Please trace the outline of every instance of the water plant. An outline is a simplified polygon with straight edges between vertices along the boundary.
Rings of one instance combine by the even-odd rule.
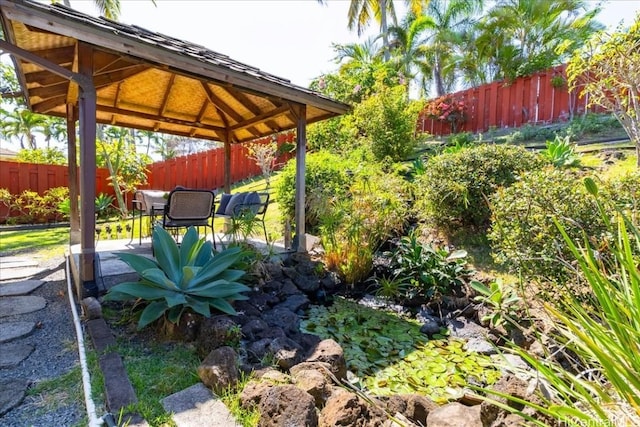
[[[349,369],[359,378],[358,384],[373,395],[388,395],[402,393],[418,393],[426,395],[435,401],[442,403],[458,397],[468,383],[491,385],[501,376],[493,366],[490,357],[464,351],[462,342],[458,340],[447,340],[443,334],[439,340],[430,340],[420,332],[420,325],[413,320],[400,318],[395,314],[370,308],[338,297],[330,307],[315,306],[310,309],[307,317],[300,326],[304,331],[335,340],[343,347]]]
[[[251,290],[239,281],[246,275],[244,271],[231,268],[242,258],[242,249],[238,247],[231,247],[219,253],[214,253],[212,243],[199,237],[195,227],[189,227],[179,247],[169,233],[160,226],[155,226],[153,232],[153,245],[156,259],[150,259],[140,255],[119,252],[118,257],[133,268],[142,278],[137,282],[125,282],[112,287],[105,296],[105,300],[141,300],[148,303],[142,312],[138,324],[139,330],[163,316],[171,323],[177,324],[185,311],[189,310],[209,318],[212,309],[229,314],[236,314],[231,302],[248,298],[241,293]]]

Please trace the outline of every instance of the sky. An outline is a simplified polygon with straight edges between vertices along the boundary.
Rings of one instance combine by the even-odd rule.
[[[289,80],[293,83],[305,87],[315,78],[338,69],[332,44],[358,43],[377,33],[377,24],[373,24],[363,37],[359,38],[356,31],[347,30],[347,16],[350,0],[327,0],[323,6],[315,0],[156,0],[154,5],[152,0],[121,0],[122,10],[120,21],[195,43],[272,74]],[[603,10],[597,20],[614,29],[622,20],[627,25],[631,23],[636,11],[640,11],[640,0],[612,0],[603,2]],[[70,0],[72,8],[97,16],[93,0]],[[396,1],[396,10],[404,12],[404,1]],[[599,2],[592,1],[594,8]],[[397,12],[400,19],[403,12]]]

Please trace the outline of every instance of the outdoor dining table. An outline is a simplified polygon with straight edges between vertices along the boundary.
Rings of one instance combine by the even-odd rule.
[[[134,193],[132,223],[131,232],[131,237],[130,242],[133,241],[136,219],[137,217],[139,238],[139,246],[142,242],[142,225],[143,217],[147,216],[150,218],[148,230],[150,235],[155,218],[164,214],[164,210],[167,202],[167,196],[168,192],[163,190],[138,190]]]

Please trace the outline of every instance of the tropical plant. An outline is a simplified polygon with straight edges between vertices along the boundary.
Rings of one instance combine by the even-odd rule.
[[[408,100],[405,95],[405,89],[401,86],[390,88],[379,84],[375,93],[357,106],[354,111],[354,119],[361,138],[371,150],[376,159],[380,161],[388,157],[393,161],[402,161],[415,151],[417,140],[415,136],[415,128],[420,104]]]
[[[45,116],[32,112],[25,108],[18,106],[9,110],[0,107],[0,116],[3,120],[0,128],[0,132],[5,138],[10,139],[14,138],[18,140],[21,148],[37,149],[36,133],[45,123]]]
[[[568,83],[571,90],[579,88],[584,96],[588,96],[588,105],[598,105],[613,113],[620,122],[631,140],[636,145],[637,165],[640,169],[640,94],[638,90],[640,83],[640,12],[636,17],[634,22],[627,31],[621,29],[611,34],[601,32],[597,33],[580,49],[575,52],[568,63],[567,70]]]
[[[579,166],[581,161],[579,155],[576,151],[576,146],[570,142],[570,137],[568,136],[564,137],[556,136],[553,141],[546,141],[546,149],[541,151],[540,154],[546,159],[555,167],[559,168],[568,167],[574,167]]]
[[[402,179],[394,175],[384,173],[378,168],[373,167],[368,171],[363,171],[353,177],[353,183],[348,188],[348,194],[341,197],[335,196],[326,198],[323,203],[326,207],[325,213],[320,216],[320,235],[325,252],[324,259],[328,269],[336,271],[346,283],[353,284],[363,280],[369,276],[373,265],[373,255],[384,241],[402,229],[408,212],[407,199],[407,191]]]
[[[536,71],[543,70],[566,61],[571,51],[581,46],[594,32],[604,27],[594,19],[600,11],[598,7],[591,9],[591,4],[583,0],[563,0],[559,1],[547,0],[532,1],[514,0],[498,0],[489,10],[482,19],[479,25],[483,30],[476,40],[477,49],[484,53],[482,62],[493,63],[498,68],[495,77],[511,81],[517,77],[529,75]]]
[[[425,105],[424,112],[427,117],[440,121],[449,123],[451,127],[451,132],[455,134],[459,131],[459,127],[466,119],[466,112],[467,108],[464,102],[453,99],[451,95],[445,95],[430,101]]]
[[[19,162],[41,164],[60,165],[67,165],[67,159],[63,152],[56,148],[46,148],[40,149],[19,149],[16,160]]]
[[[503,283],[502,279],[499,278],[490,282],[489,286],[475,280],[470,282],[470,286],[478,293],[474,300],[483,304],[489,308],[490,312],[479,319],[484,322],[489,322],[490,326],[496,328],[504,324],[517,325],[518,321],[518,317],[521,310],[522,299],[514,288]]]
[[[637,268],[640,249],[640,231],[619,210],[612,220],[607,200],[600,198],[596,184],[590,179],[585,179],[585,186],[596,202],[603,221],[608,222],[609,232],[606,240],[614,257],[608,262],[601,258],[591,236],[584,234],[582,241],[571,238],[559,221],[555,222],[593,295],[593,305],[585,305],[578,299],[570,295],[567,300],[551,301],[544,305],[554,322],[553,344],[574,362],[570,365],[562,364],[556,353],[548,351],[543,359],[518,348],[512,349],[527,361],[544,381],[546,392],[538,395],[542,403],[535,403],[513,398],[519,405],[498,405],[529,420],[534,421],[518,409],[524,404],[569,426],[598,425],[640,425],[640,273]],[[535,425],[544,426],[538,420]]]
[[[420,52],[425,54],[424,61],[431,64],[432,77],[429,81],[433,84],[436,96],[440,97],[453,90],[456,80],[456,62],[458,61],[460,52],[458,48],[461,44],[464,35],[472,27],[473,19],[482,9],[483,2],[479,0],[430,0],[425,12],[430,19],[430,23],[426,29],[424,37],[425,45]],[[426,89],[426,77],[423,85]]]
[[[567,268],[570,253],[552,220],[553,216],[567,220],[566,231],[575,240],[585,231],[591,236],[600,236],[604,231],[603,224],[599,217],[595,206],[580,183],[581,177],[578,172],[553,168],[521,174],[519,181],[508,187],[500,189],[491,197],[492,223],[488,237],[490,241],[495,261],[530,279],[545,279],[558,283],[564,283],[574,276],[572,270]],[[552,287],[548,291],[556,291],[558,287]]]
[[[414,230],[409,235],[402,237],[394,251],[384,253],[390,260],[389,268],[393,277],[409,282],[411,286],[404,289],[406,293],[397,295],[400,300],[411,300],[417,298],[425,298],[429,301],[438,301],[442,295],[446,295],[460,290],[465,282],[465,278],[473,271],[466,266],[467,251],[459,250],[451,252],[443,248],[436,248],[420,242],[418,233]]]
[[[138,324],[140,330],[163,316],[171,323],[178,324],[182,315],[189,310],[209,318],[212,309],[228,314],[236,314],[231,304],[232,301],[247,299],[242,293],[251,289],[239,282],[246,272],[232,268],[242,258],[242,250],[238,247],[232,247],[218,253],[214,253],[212,243],[199,237],[195,227],[189,227],[179,246],[167,231],[156,225],[152,236],[155,259],[150,259],[137,254],[119,253],[119,258],[133,268],[140,276],[140,281],[121,283],[109,289],[104,299],[113,301],[142,300],[147,304],[141,314]]]
[[[130,131],[127,129],[110,126],[103,131],[103,140],[96,140],[97,158],[98,166],[103,166],[109,169],[111,184],[114,189],[115,196],[120,212],[123,217],[127,216],[128,211],[125,199],[125,195],[134,191],[140,185],[146,183],[147,178],[146,173],[146,164],[150,163],[150,158],[146,155],[137,153]]]
[[[100,193],[95,200],[95,210],[98,218],[103,218],[108,217],[109,211],[112,207],[112,204],[114,200],[113,196],[104,193]]]

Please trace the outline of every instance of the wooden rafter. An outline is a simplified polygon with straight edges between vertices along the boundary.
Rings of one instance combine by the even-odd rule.
[[[236,131],[242,129],[244,129],[257,123],[264,122],[268,118],[274,118],[286,114],[289,110],[289,106],[284,106],[286,107],[281,107],[262,114],[256,116],[251,119],[245,121],[236,125],[230,127],[231,131]]]
[[[138,111],[121,108],[117,108],[103,105],[98,105],[97,108],[98,112],[106,112],[112,114],[135,117],[148,120],[177,125],[197,128],[217,132],[221,132],[225,129],[221,127],[208,125],[192,121],[189,121],[175,118],[159,116],[157,115],[145,113]]]
[[[158,114],[161,116],[165,114],[166,113],[166,109],[171,92],[172,89],[176,78],[176,74],[171,74],[168,84],[167,84],[159,110]]]

